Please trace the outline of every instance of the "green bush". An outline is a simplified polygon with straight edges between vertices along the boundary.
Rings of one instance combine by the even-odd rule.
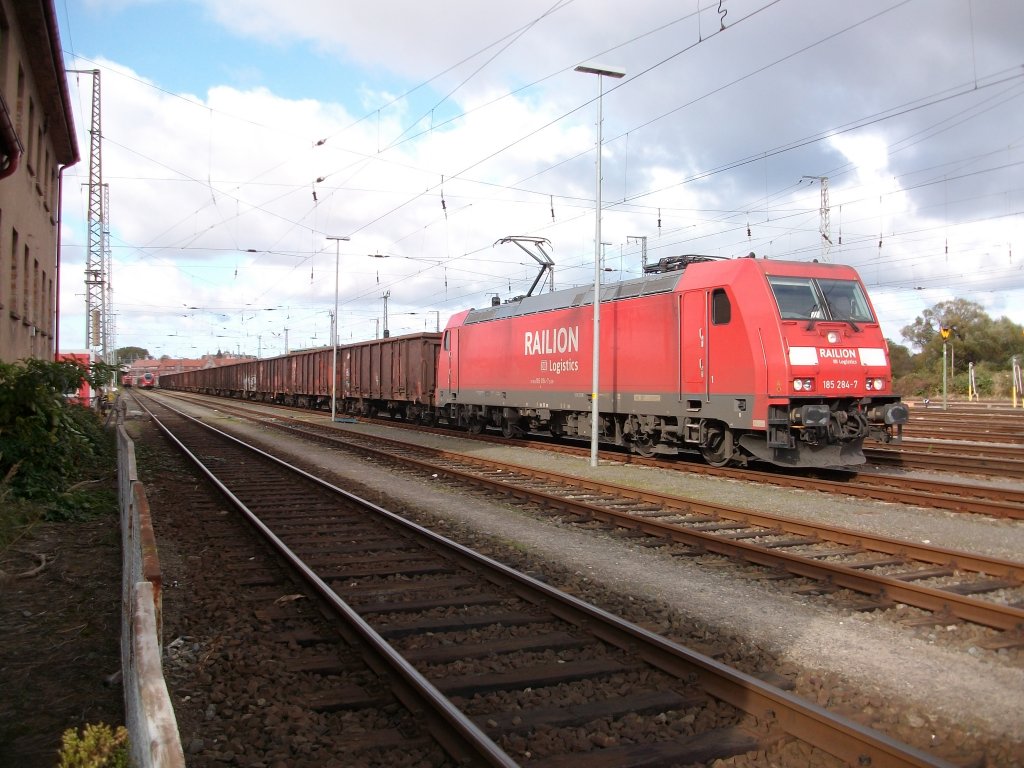
[[[91,410],[67,401],[65,393],[77,390],[85,378],[95,383],[95,375],[75,363],[29,360],[15,364],[0,363],[0,509],[0,549],[18,536],[19,532],[41,518],[79,520],[91,516],[101,509],[116,509],[116,502],[109,490],[109,483],[94,482],[97,478],[110,479],[116,466],[114,437],[104,431],[99,416]]]
[[[96,466],[96,459],[110,456],[110,440],[106,439],[96,415],[91,410],[67,403],[64,393],[76,390],[87,374],[79,365],[67,362],[54,363],[30,359],[22,364],[0,364],[0,476],[20,498],[46,500],[54,498]]]
[[[128,739],[128,731],[121,725],[114,731],[105,724],[89,725],[83,728],[81,735],[73,728],[65,731],[62,738],[62,748],[60,754],[59,768],[126,768],[130,765]]]

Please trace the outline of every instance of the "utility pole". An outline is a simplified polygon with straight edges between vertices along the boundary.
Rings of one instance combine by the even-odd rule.
[[[830,212],[828,188],[828,177],[823,176],[819,177],[805,175],[801,178],[816,180],[820,183],[820,224],[819,228],[821,239],[821,261],[827,263],[830,261],[830,250],[831,246],[830,231]]]
[[[388,319],[388,300],[390,296],[390,291],[387,291],[382,294],[383,304],[383,338],[389,338]]]

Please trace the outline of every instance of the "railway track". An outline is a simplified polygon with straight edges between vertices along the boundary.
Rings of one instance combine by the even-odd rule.
[[[277,429],[409,466],[433,476],[439,474],[586,521],[594,519],[684,546],[684,554],[696,556],[710,552],[762,566],[777,574],[807,581],[795,589],[805,594],[854,593],[857,599],[847,600],[852,610],[885,610],[903,603],[926,612],[913,620],[922,624],[974,623],[996,631],[982,643],[986,648],[1011,648],[1024,646],[1024,563],[997,559],[840,528],[820,525],[694,499],[665,495],[466,455],[372,436],[345,434],[329,426],[294,421],[284,422],[258,414],[256,418]],[[228,409],[245,416],[248,409]]]
[[[883,466],[944,472],[967,473],[1004,478],[1024,479],[1024,447],[1013,445],[984,444],[950,440],[919,443],[908,440],[898,445],[872,448],[865,448],[864,452],[869,463]]]
[[[792,747],[804,765],[809,745],[850,765],[949,765],[941,760],[823,710],[777,688],[668,641],[451,542],[277,460],[161,404],[157,409],[165,430],[318,594],[345,638],[354,639],[396,688],[393,697],[404,702],[458,764],[557,767],[586,763],[598,766],[689,764],[762,749],[784,761]],[[306,696],[308,707],[344,707],[381,699],[354,686],[335,686],[332,694]],[[598,738],[580,738],[581,725],[597,723]],[[320,663],[336,669],[336,658]]]
[[[890,445],[874,442],[866,444],[864,451],[869,463],[882,467],[963,474],[1018,480],[1024,480],[1024,415],[1001,418],[997,425],[984,426],[969,417],[954,422],[949,415],[911,416],[917,420],[914,429],[907,429],[904,443]],[[613,459],[632,463],[662,466],[671,463],[658,458],[647,459],[618,450],[606,450],[603,454]],[[533,435],[530,439],[542,441],[550,449],[571,452],[577,449],[570,443],[562,443],[542,435]],[[400,423],[419,430],[432,428],[394,420],[359,417],[363,421],[376,421],[393,425]],[[271,403],[259,403],[268,407],[309,414],[310,409]],[[749,470],[764,476],[787,473],[783,467]],[[489,436],[485,433],[475,436],[486,441]],[[795,470],[799,472],[818,472],[824,470]],[[869,470],[860,470],[859,475],[869,474]],[[680,465],[692,464],[682,459]],[[179,397],[185,392],[174,392]]]
[[[698,461],[666,460],[642,457],[618,451],[603,451],[600,455],[605,460],[755,483],[905,504],[956,512],[973,513],[999,518],[1024,520],[1024,488],[988,485],[961,479],[919,478],[868,471],[816,470],[812,472],[780,469],[715,468]],[[187,401],[207,404],[216,403],[216,409],[267,418],[267,412],[248,407],[236,401],[176,393],[168,395]],[[486,434],[459,433],[461,438],[503,445],[512,445],[535,449],[539,442],[532,440],[512,439]],[[539,444],[546,450],[580,456],[589,455],[589,448],[561,442],[545,441]],[[360,420],[447,435],[453,434],[448,430],[380,419],[375,420]],[[310,410],[271,405],[272,410],[302,414],[306,418],[274,416],[297,424],[309,423]],[[959,473],[965,460],[946,458],[946,469]],[[901,458],[890,458],[890,466],[900,467]]]

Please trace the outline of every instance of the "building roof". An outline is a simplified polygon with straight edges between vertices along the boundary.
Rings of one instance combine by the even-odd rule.
[[[65,165],[77,163],[80,159],[71,102],[69,94],[56,14],[53,0],[33,0],[14,4],[21,33],[26,49],[27,62],[32,71],[44,113],[50,118],[48,128],[59,163]]]

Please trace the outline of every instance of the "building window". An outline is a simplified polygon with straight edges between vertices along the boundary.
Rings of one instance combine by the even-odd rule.
[[[39,312],[42,305],[41,301],[40,272],[38,259],[33,260],[33,271],[32,294],[30,298],[31,308],[31,312],[28,316],[34,326],[39,327],[40,323]]]
[[[30,175],[35,177],[36,171],[34,160],[35,138],[36,129],[35,122],[35,110],[34,101],[29,96],[28,121],[28,126],[25,134],[27,138],[28,142],[25,155],[26,165]]]
[[[44,138],[45,131],[43,122],[42,121],[37,130],[36,154],[35,161],[35,167],[39,172],[40,179],[42,183],[45,183],[45,177],[42,163]],[[40,187],[40,194],[42,194],[42,190]]]
[[[47,146],[45,152],[45,163],[43,167],[43,173],[41,177],[43,184],[43,188],[42,193],[44,206],[47,211],[51,210],[50,204],[52,169],[52,161],[49,146]]]
[[[18,261],[19,239],[18,232],[12,229],[10,254],[11,254],[10,285],[9,299],[11,316],[17,318],[17,301],[19,294],[19,259]]]
[[[19,63],[15,110],[16,116],[16,131],[20,134],[22,133],[24,118],[24,105],[25,77],[24,70]]]
[[[10,54],[10,30],[8,21],[2,8],[0,8],[0,85],[6,92],[7,84],[7,76],[8,62]]]
[[[28,244],[25,244],[23,253],[22,288],[22,322],[28,324],[30,316],[30,291],[29,274],[30,252]]]

